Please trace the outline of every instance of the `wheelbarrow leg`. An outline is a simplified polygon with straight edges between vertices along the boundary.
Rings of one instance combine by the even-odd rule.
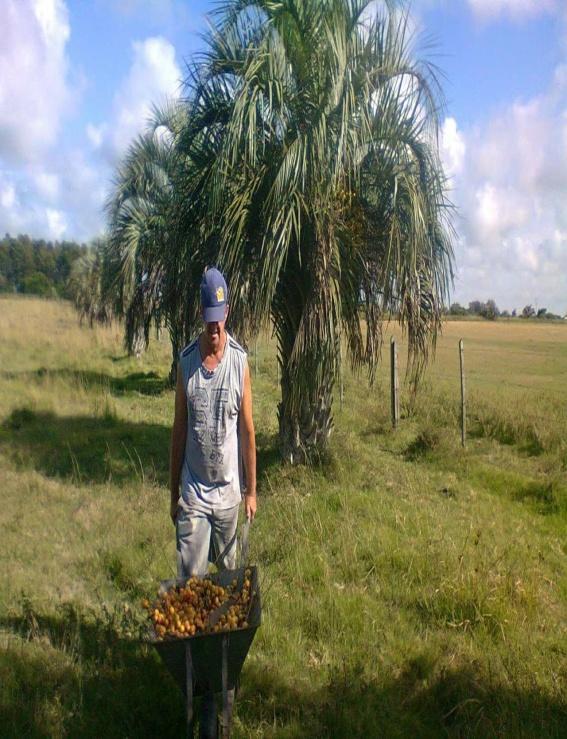
[[[186,733],[187,739],[193,739],[194,735],[194,721],[193,698],[193,673],[191,652],[189,644],[186,642],[185,649],[186,679]]]
[[[222,643],[222,732],[221,739],[229,739],[230,735],[230,729],[231,707],[229,703],[228,678],[228,635],[224,633]]]

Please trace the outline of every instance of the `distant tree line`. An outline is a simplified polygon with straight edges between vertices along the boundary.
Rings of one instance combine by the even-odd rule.
[[[53,242],[45,239],[34,239],[24,233],[14,237],[7,234],[0,241],[0,292],[13,292],[43,296],[65,297],[74,301],[83,319],[91,323],[95,320],[107,322],[113,311],[101,294],[104,290],[105,273],[111,268],[106,267],[105,243],[99,239],[89,245],[72,241]],[[525,305],[521,311],[500,310],[493,298],[485,302],[477,300],[469,302],[467,307],[456,302],[445,308],[443,314],[453,316],[476,316],[491,320],[502,318],[514,318],[555,320],[563,317],[543,308],[536,309],[530,304]],[[137,354],[144,339],[141,335],[132,340]]]
[[[492,298],[484,302],[476,300],[469,302],[468,307],[463,306],[457,302],[450,305],[450,307],[444,311],[446,315],[457,316],[464,316],[468,315],[481,317],[490,320],[495,320],[499,318],[513,318],[517,317],[525,319],[532,318],[550,320],[563,318],[562,316],[552,313],[545,308],[541,308],[537,310],[530,304],[526,305],[519,313],[515,309],[510,312],[506,310],[500,311],[496,303]]]
[[[13,237],[7,234],[0,241],[0,292],[13,292],[46,296],[72,298],[69,282],[74,263],[88,252],[88,246],[72,241],[53,242],[42,239],[33,239],[26,234]]]

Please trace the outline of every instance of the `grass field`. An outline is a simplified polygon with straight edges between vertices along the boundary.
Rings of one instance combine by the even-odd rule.
[[[562,737],[567,735],[567,438],[567,326],[517,322],[448,322],[434,361],[413,404],[402,385],[402,420],[397,432],[390,430],[387,351],[375,385],[346,371],[343,408],[337,407],[329,460],[313,470],[280,465],[276,442],[277,366],[270,341],[261,340],[253,384],[258,447],[260,509],[251,537],[251,560],[261,568],[265,618],[245,665],[235,718],[235,737]],[[167,465],[173,394],[164,385],[170,362],[168,343],[155,341],[140,361],[124,356],[119,328],[79,328],[73,310],[65,303],[8,298],[0,300],[0,728],[2,737],[182,737],[184,700],[152,650],[140,642],[141,597],[154,595],[159,580],[174,573],[174,532],[168,517]],[[470,433],[467,450],[460,449],[457,341],[465,338]]]

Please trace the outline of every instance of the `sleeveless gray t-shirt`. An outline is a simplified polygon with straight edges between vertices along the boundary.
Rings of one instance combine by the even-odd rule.
[[[246,352],[227,332],[224,354],[221,361],[214,371],[209,371],[203,365],[197,338],[180,353],[180,363],[186,395],[188,415],[187,435],[181,481],[181,498],[191,506],[207,510],[228,508],[239,504],[241,499],[240,454],[237,426],[242,397]]]

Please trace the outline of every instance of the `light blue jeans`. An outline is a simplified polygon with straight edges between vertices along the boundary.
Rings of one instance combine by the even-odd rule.
[[[203,576],[207,574],[209,560],[217,565],[219,569],[234,569],[236,565],[236,539],[239,505],[226,509],[207,510],[194,506],[189,506],[184,500],[180,499],[176,524],[177,556],[178,577],[187,577],[192,575]]]

